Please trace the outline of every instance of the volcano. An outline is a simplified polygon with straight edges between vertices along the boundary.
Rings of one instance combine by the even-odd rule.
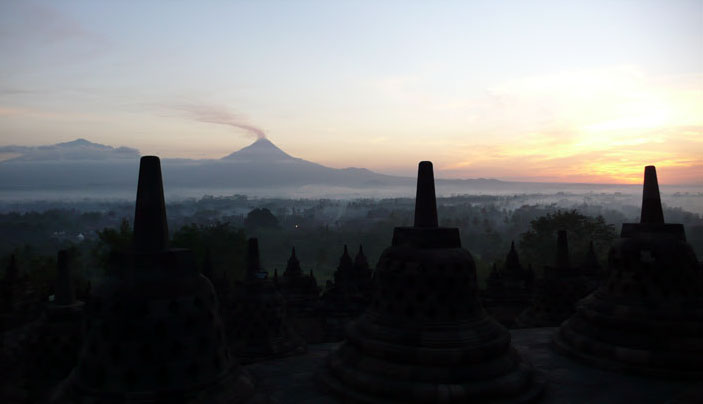
[[[169,181],[177,181],[176,186],[197,187],[206,184],[211,187],[232,188],[281,188],[314,185],[350,187],[362,187],[386,185],[397,181],[399,177],[388,176],[360,168],[350,168],[338,169],[332,168],[291,156],[266,138],[261,138],[253,143],[218,160],[201,160],[186,164],[181,160],[164,159],[164,166],[168,173]]]
[[[222,158],[222,160],[229,161],[270,161],[268,162],[277,161],[298,160],[303,161],[302,159],[298,159],[291,156],[282,150],[266,138],[261,138],[251,144]]]

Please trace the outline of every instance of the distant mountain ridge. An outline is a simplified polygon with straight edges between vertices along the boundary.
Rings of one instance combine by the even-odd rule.
[[[230,195],[237,193],[252,195],[271,195],[305,197],[333,197],[337,196],[382,197],[414,194],[415,178],[386,175],[363,168],[332,168],[289,155],[267,139],[259,139],[253,143],[220,159],[162,158],[162,170],[166,190],[173,195],[201,196],[205,194]],[[0,195],[39,194],[60,196],[69,191],[76,195],[103,198],[107,195],[132,195],[136,186],[140,154],[137,149],[126,147],[114,147],[91,142],[85,139],[44,146],[0,146],[0,155],[15,154],[13,158],[0,162]],[[627,185],[571,184],[509,182],[492,179],[438,179],[436,181],[438,192],[446,194],[497,194],[555,192],[581,192],[626,191],[632,187]]]
[[[407,184],[410,178],[397,177],[376,173],[366,169],[353,168],[339,169],[332,168],[291,156],[279,148],[265,137],[220,159],[206,159],[200,160],[163,158],[162,163],[165,185],[178,188],[218,189],[295,187],[306,186],[362,187]],[[36,188],[53,190],[91,188],[129,188],[134,186],[137,176],[139,151],[131,148],[106,146],[82,139],[46,146],[29,147],[25,146],[7,146],[0,148],[0,153],[13,153],[19,156],[0,162],[0,189],[29,189]]]
[[[96,161],[108,159],[131,159],[138,158],[140,154],[137,149],[126,147],[114,147],[91,142],[82,138],[73,141],[41,146],[8,146],[0,147],[0,154],[18,154],[20,155],[4,162],[32,161],[70,160],[96,160]]]

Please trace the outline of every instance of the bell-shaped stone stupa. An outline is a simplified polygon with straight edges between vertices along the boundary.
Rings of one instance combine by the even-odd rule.
[[[478,300],[475,264],[470,253],[461,247],[458,229],[438,227],[432,163],[421,161],[419,168],[414,227],[396,227],[391,246],[382,253],[374,274],[374,299],[366,312],[348,327],[347,341],[331,354],[319,378],[327,387],[344,398],[345,402],[393,402],[398,403],[461,402],[504,403],[529,402],[539,395],[543,386],[535,371],[512,347],[509,332],[485,313]]]
[[[543,277],[538,284],[530,306],[523,311],[515,320],[515,327],[524,328],[558,326],[565,320],[574,313],[576,303],[590,292],[589,285],[585,276],[576,268],[571,265],[569,254],[567,234],[566,230],[559,230],[557,234],[557,248],[554,266],[545,266]]]
[[[231,335],[231,345],[237,357],[244,363],[296,354],[305,353],[307,349],[305,342],[288,320],[285,299],[272,280],[268,278],[268,273],[261,268],[258,242],[257,238],[249,238],[248,243],[246,279],[238,286],[234,293],[231,310],[228,316],[228,324]]]
[[[128,251],[112,251],[107,277],[93,288],[86,309],[86,325],[83,348],[77,365],[59,393],[59,401],[90,403],[138,403],[187,402],[201,403],[246,401],[254,394],[254,386],[249,376],[234,361],[227,348],[225,330],[218,311],[218,298],[209,280],[200,274],[190,249],[169,249],[166,215],[159,157],[147,156],[141,158],[135,214],[133,247]]]
[[[57,276],[55,284],[53,301],[48,302],[44,312],[27,338],[27,352],[25,360],[31,363],[27,368],[27,386],[32,394],[29,399],[37,401],[46,401],[46,397],[37,397],[34,393],[45,392],[67,376],[76,364],[82,341],[83,312],[84,302],[76,300],[71,273],[70,253],[66,250],[60,250],[57,255]]]
[[[608,279],[597,290],[580,302],[576,313],[562,325],[554,340],[556,348],[562,352],[600,367],[671,377],[688,377],[703,380],[703,277],[691,246],[687,242],[682,224],[666,224],[664,220],[655,167],[648,165],[645,169],[642,207],[640,224],[623,224],[620,237],[611,248],[608,259]]]

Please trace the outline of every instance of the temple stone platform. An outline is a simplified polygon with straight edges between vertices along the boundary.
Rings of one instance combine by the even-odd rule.
[[[547,381],[542,398],[537,402],[547,404],[579,403],[620,404],[624,403],[653,404],[664,404],[703,403],[703,381],[682,381],[661,379],[613,372],[591,367],[556,353],[551,346],[553,334],[557,331],[556,327],[510,330],[513,346],[543,374]],[[257,380],[260,389],[267,391],[273,401],[281,404],[294,403],[325,404],[344,402],[321,389],[321,385],[316,379],[316,374],[322,369],[326,356],[338,347],[340,343],[308,345],[308,354],[257,363],[245,367]]]

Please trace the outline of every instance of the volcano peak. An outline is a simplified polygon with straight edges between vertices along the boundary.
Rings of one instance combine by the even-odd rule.
[[[266,138],[259,138],[253,143],[243,148],[224,157],[223,160],[249,160],[253,159],[262,160],[283,160],[294,159],[293,157],[286,153]]]

